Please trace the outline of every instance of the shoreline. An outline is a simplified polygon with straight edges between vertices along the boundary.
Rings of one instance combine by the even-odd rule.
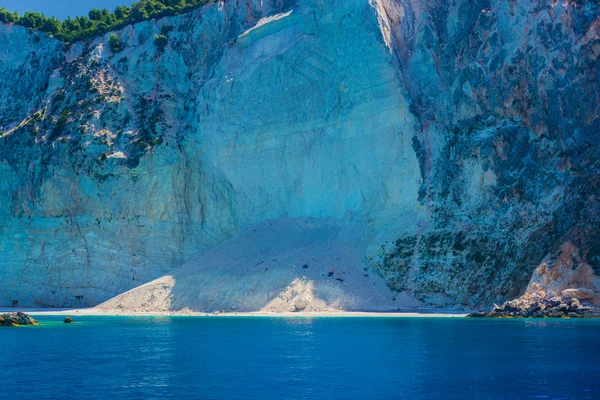
[[[452,318],[464,318],[470,312],[462,310],[429,310],[425,309],[387,312],[383,311],[331,311],[309,312],[265,312],[261,311],[251,312],[231,312],[211,313],[191,311],[186,310],[180,311],[141,312],[131,311],[122,311],[113,310],[109,311],[92,308],[76,309],[8,308],[0,309],[0,314],[11,312],[23,312],[33,316],[87,316],[109,317],[113,316],[130,317],[274,317],[278,318],[301,317],[305,318],[314,317],[392,317],[396,318],[409,317],[437,318],[441,317]]]

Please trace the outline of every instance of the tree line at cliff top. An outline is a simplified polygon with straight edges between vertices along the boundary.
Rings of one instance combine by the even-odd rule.
[[[92,9],[87,16],[80,16],[73,19],[69,18],[62,21],[54,17],[47,17],[37,12],[26,12],[20,16],[17,12],[10,12],[0,6],[0,22],[14,23],[34,30],[38,30],[52,35],[57,38],[66,42],[73,42],[101,35],[107,32],[136,22],[158,18],[165,16],[174,15],[190,11],[214,0],[139,0],[130,7],[118,5],[112,13],[105,9]]]

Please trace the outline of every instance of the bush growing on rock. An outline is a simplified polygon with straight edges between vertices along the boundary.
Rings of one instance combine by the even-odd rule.
[[[109,45],[110,47],[112,52],[116,54],[117,53],[121,52],[123,50],[123,46],[122,43],[116,34],[111,34],[109,38]]]
[[[163,52],[164,48],[168,43],[168,38],[164,35],[160,34],[156,34],[154,38],[154,43],[159,50]]]
[[[25,12],[16,22],[20,25],[36,30],[42,27],[45,22],[45,18],[42,14],[35,12]]]
[[[4,8],[0,8],[0,21],[10,23],[16,22],[19,18],[19,16],[17,12],[9,12]]]
[[[45,19],[45,20],[42,25],[39,29],[40,31],[54,35],[58,34],[62,30],[62,26],[61,22],[57,19],[53,17]]]

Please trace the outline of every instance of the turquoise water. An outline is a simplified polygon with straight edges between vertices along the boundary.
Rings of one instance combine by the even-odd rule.
[[[476,320],[448,318],[356,318],[156,317],[78,317],[75,325],[64,325],[60,317],[38,317],[42,327],[0,328],[2,363],[0,370],[0,397],[47,399],[162,399],[166,398],[247,399],[531,399],[600,399],[600,320]]]

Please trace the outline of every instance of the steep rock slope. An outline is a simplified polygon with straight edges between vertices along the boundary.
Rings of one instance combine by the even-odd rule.
[[[382,40],[375,12],[368,2],[281,2],[233,1],[209,5],[193,13],[128,27],[118,33],[126,49],[113,55],[105,37],[87,45],[77,44],[65,50],[65,62],[53,71],[44,96],[37,101],[19,97],[13,100],[30,109],[43,115],[19,128],[3,118],[2,158],[4,210],[2,244],[2,305],[18,300],[20,305],[92,305],[171,270],[195,254],[226,239],[244,227],[270,219],[305,216],[373,220],[382,225],[403,224],[408,227],[423,207],[414,202],[419,184],[418,161],[412,147],[413,128],[407,105],[398,86],[391,56]],[[153,37],[166,26],[173,26],[165,49],[155,47]],[[28,44],[15,41],[14,48]]]
[[[600,70],[599,7],[591,2],[553,1],[436,1],[432,2],[377,0],[376,5],[386,43],[394,55],[399,78],[418,124],[414,147],[421,162],[422,183],[418,200],[430,211],[426,226],[419,234],[401,237],[383,250],[381,266],[389,280],[400,290],[409,290],[421,299],[434,304],[454,304],[479,305],[520,295],[526,288],[532,272],[542,261],[551,263],[565,242],[575,245],[583,262],[599,270],[599,211],[597,204],[600,185],[599,175],[600,105],[598,77]],[[578,284],[593,287],[588,281]]]
[[[304,0],[268,1],[236,0],[211,4],[189,14],[136,24],[117,32],[125,50],[113,55],[106,37],[64,48],[59,42],[16,26],[0,25],[4,47],[0,51],[0,180],[0,305],[90,306],[158,277],[252,225],[278,219],[308,217],[362,226],[362,255],[397,292],[408,291],[426,305],[478,305],[521,295],[537,265],[568,241],[577,245],[582,262],[598,268],[598,150],[599,106],[597,76],[600,51],[598,6],[564,1],[542,1]],[[163,48],[154,44],[154,34],[168,30],[169,43]]]

